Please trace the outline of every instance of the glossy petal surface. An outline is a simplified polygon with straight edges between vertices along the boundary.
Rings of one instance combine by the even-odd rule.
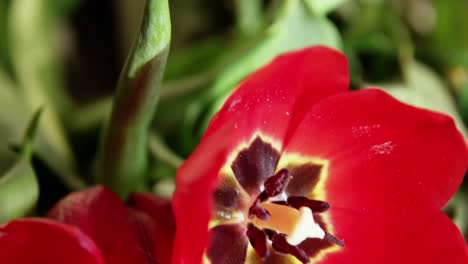
[[[390,210],[397,208],[405,208],[409,210],[423,206],[437,210],[441,208],[455,192],[461,182],[468,163],[467,149],[462,137],[456,129],[452,120],[448,116],[412,107],[401,103],[379,90],[369,89],[326,98],[313,107],[298,128],[285,151],[321,158],[329,161],[329,171],[325,184],[326,200],[332,207],[343,208],[352,208],[356,210],[368,210],[374,208],[386,208]]]
[[[103,187],[95,187],[80,192],[72,193],[57,203],[55,207],[49,212],[48,217],[55,219],[62,222],[76,226],[92,239],[93,239],[103,254],[106,263],[117,264],[128,264],[126,263],[142,264],[155,263],[154,253],[150,250],[154,248],[151,238],[154,228],[151,218],[145,215],[143,216],[127,208],[118,197],[118,196],[111,191]]]
[[[177,173],[176,183],[177,187],[173,199],[173,207],[176,224],[176,234],[174,240],[174,247],[172,263],[200,263],[205,248],[208,243],[208,223],[211,217],[213,209],[213,193],[218,183],[218,174],[226,160],[235,142],[235,134],[231,137],[226,137],[226,133],[234,134],[230,131],[229,123],[226,123],[227,126],[219,129],[209,137],[206,137],[203,141],[179,169]],[[212,147],[217,145],[217,149]]]
[[[219,173],[231,154],[239,144],[244,143],[251,139],[256,132],[261,132],[278,140],[286,139],[302,118],[305,110],[322,98],[334,94],[346,91],[349,82],[347,63],[345,57],[336,51],[323,47],[316,47],[302,50],[278,57],[268,65],[254,73],[241,83],[228,99],[220,111],[213,118],[199,146],[179,169],[177,175],[177,188],[174,196],[173,205],[177,228],[174,246],[173,263],[199,264],[208,241],[208,224],[213,211],[213,191],[219,183]]]
[[[248,140],[257,130],[277,139],[285,139],[301,119],[309,107],[321,99],[331,95],[347,91],[349,82],[347,61],[344,55],[332,49],[319,46],[305,49],[279,56],[267,65],[252,74],[239,84],[238,88],[232,93],[218,113],[213,119],[205,135],[208,136],[220,126],[224,126],[227,119],[233,119],[233,113],[243,113],[243,118],[237,118],[233,128],[243,131],[243,140]]]
[[[13,221],[5,225],[0,227],[0,263],[25,264],[60,264],[64,263],[73,264],[104,264],[100,251],[92,240],[86,235],[78,229],[69,225],[50,220],[30,218]]]
[[[468,251],[464,240],[457,228],[448,217],[441,212],[421,208],[410,212],[406,211],[379,210],[364,213],[351,210],[330,210],[330,220],[340,224],[335,225],[335,234],[340,237],[345,237],[345,247],[334,253],[329,254],[316,264],[328,264],[345,263],[350,264],[373,263],[391,264],[398,263],[410,264],[415,263],[468,263]]]

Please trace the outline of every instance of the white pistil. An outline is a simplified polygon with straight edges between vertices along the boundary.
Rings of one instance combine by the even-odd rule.
[[[316,238],[323,239],[325,236],[325,232],[320,226],[320,225],[315,222],[313,216],[311,209],[306,207],[301,207],[299,211],[300,211],[300,217],[296,223],[294,231],[290,234],[287,234],[286,240],[290,244],[295,246],[299,244],[308,238]]]
[[[323,239],[325,236],[325,231],[314,221],[312,209],[305,207],[301,207],[300,210],[284,205],[271,203],[268,202],[261,205],[270,212],[270,218],[267,222],[255,217],[252,219],[252,223],[260,229],[267,228],[285,234],[288,243],[295,246],[299,244],[308,238],[314,238]]]

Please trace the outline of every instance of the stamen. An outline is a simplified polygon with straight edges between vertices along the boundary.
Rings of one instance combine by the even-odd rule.
[[[321,213],[327,211],[330,207],[329,203],[323,201],[315,200],[311,200],[305,197],[301,196],[291,196],[287,198],[287,203],[291,206],[297,209],[301,208],[302,207],[307,207],[311,209],[313,213]]]
[[[249,239],[250,243],[259,257],[263,260],[265,260],[269,253],[268,250],[267,238],[267,234],[263,231],[256,227],[252,224],[249,224],[248,227],[246,234]]]
[[[287,197],[285,190],[289,183],[292,177],[287,169],[281,169],[280,171],[266,179],[264,183],[264,188],[258,195],[252,204],[248,212],[251,223],[249,223],[246,234],[249,239],[250,243],[259,257],[264,261],[268,256],[268,240],[272,241],[272,248],[281,253],[293,255],[304,264],[310,262],[309,257],[305,251],[300,247],[302,242],[306,241],[309,238],[317,238],[339,246],[343,247],[344,243],[340,240],[327,232],[314,220],[314,214],[327,211],[331,206],[325,201],[313,200],[300,196],[293,196]]]
[[[268,221],[270,218],[270,213],[264,208],[261,205],[258,198],[257,198],[254,203],[249,209],[249,218],[253,218],[254,216],[264,221]]]
[[[308,238],[317,238],[324,239],[325,233],[320,226],[314,220],[312,212],[309,208],[303,207],[299,210],[288,206],[271,203],[264,203],[263,206],[270,214],[269,220],[265,220],[257,218],[252,218],[252,223],[257,227],[261,229],[268,228],[284,234],[288,237],[288,244],[297,245],[303,241]]]
[[[278,234],[277,232],[271,229],[266,228],[264,229],[263,230],[267,236],[269,240],[272,240],[274,235]]]
[[[280,205],[289,206],[291,205],[286,201],[271,201],[272,203]]]
[[[341,247],[344,247],[344,242],[340,240],[334,236],[327,232],[326,231],[324,239],[331,243],[335,244]]]
[[[264,192],[266,192],[268,196],[269,197],[273,197],[282,193],[286,188],[290,181],[292,177],[288,170],[286,169],[282,169],[279,171],[274,175],[266,179],[264,183]]]
[[[269,220],[264,220],[260,218],[253,218],[252,223],[256,226],[261,229],[268,228],[284,234],[289,234],[293,233],[297,222],[300,217],[300,212],[297,210],[291,207],[269,203],[264,203],[263,206],[270,214]]]
[[[272,248],[281,253],[288,254],[290,254],[294,256],[300,261],[304,264],[309,263],[310,260],[309,257],[300,247],[291,245],[287,242],[286,237],[284,234],[274,234],[272,238]]]

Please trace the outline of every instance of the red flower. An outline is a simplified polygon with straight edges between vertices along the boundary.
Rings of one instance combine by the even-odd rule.
[[[468,251],[462,236],[454,225],[440,210],[455,192],[460,184],[468,164],[468,149],[450,117],[400,103],[381,91],[372,88],[348,93],[348,72],[346,60],[342,54],[324,47],[306,49],[281,56],[243,81],[212,120],[199,146],[177,172],[177,188],[173,202],[177,229],[174,245],[173,264],[224,263],[327,263],[468,263]]]
[[[130,207],[126,207],[114,193],[104,187],[95,187],[84,191],[74,193],[61,200],[48,214],[49,219],[32,218],[15,220],[0,228],[0,263],[31,264],[75,264],[138,264],[169,263],[172,240],[174,230],[171,206],[169,202],[161,200],[147,194],[133,194],[129,200]]]

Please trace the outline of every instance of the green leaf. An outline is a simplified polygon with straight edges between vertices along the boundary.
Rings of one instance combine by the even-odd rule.
[[[452,220],[454,223],[465,237],[465,239],[468,239],[468,196],[463,190],[459,190],[443,210],[451,214]]]
[[[33,110],[42,105],[53,110],[56,117],[51,117],[47,112],[44,116],[44,123],[50,123],[49,119],[56,119],[62,114],[67,113],[72,104],[63,86],[63,81],[61,78],[61,66],[59,62],[58,53],[59,48],[56,41],[61,21],[58,17],[53,14],[49,5],[49,0],[17,0],[12,2],[10,10],[9,25],[9,32],[11,39],[11,50],[14,69],[19,82],[19,87],[27,103]]]
[[[467,125],[468,123],[468,83],[462,87],[461,86],[460,91],[457,96],[457,99],[460,113],[461,113],[464,120]]]
[[[24,128],[24,124],[28,121],[29,110],[25,109],[19,96],[16,92],[17,87],[0,68],[0,145],[5,145],[14,142],[19,143],[21,139],[18,135],[21,135]]]
[[[1,38],[0,45],[0,67],[7,69],[10,74],[11,66],[11,59],[9,46],[8,23],[8,12],[11,2],[10,0],[0,0],[0,34]]]
[[[0,223],[6,222],[16,218],[28,215],[34,208],[37,202],[39,195],[39,188],[35,173],[30,163],[21,157],[4,175],[0,177]]]
[[[324,16],[346,2],[348,0],[305,0],[306,3],[311,10],[316,14],[322,16]]]
[[[220,95],[222,96],[230,92],[240,80],[252,72],[264,65],[283,52],[299,49],[313,45],[325,45],[339,49],[341,46],[341,41],[337,30],[334,26],[328,19],[315,16],[305,8],[303,1],[297,0],[285,0],[279,9],[275,21],[266,31],[263,38],[255,41],[255,46],[236,60],[224,70],[216,80],[212,88],[209,90],[212,98],[216,98]]]
[[[51,10],[56,14],[59,15],[65,15],[72,11],[80,2],[79,0],[48,0],[48,5]]]
[[[28,214],[34,209],[39,197],[39,188],[36,176],[31,164],[32,149],[32,143],[36,134],[38,124],[42,109],[39,109],[33,116],[24,135],[23,144],[21,148],[21,155],[17,155],[16,160],[6,171],[0,178],[0,223],[9,221],[15,218],[24,216]],[[5,156],[15,156],[10,151],[6,149],[7,145],[3,145],[0,152]]]
[[[447,88],[441,79],[430,68],[423,64],[416,62],[411,62],[404,68],[408,71],[405,73],[406,81],[405,83],[392,83],[378,84],[378,86],[383,87],[385,90],[398,99],[409,104],[427,109],[444,113],[453,117],[459,130],[460,130],[466,139],[468,139],[468,135],[460,115],[457,111],[454,100],[448,92]]]
[[[241,35],[247,36],[251,36],[259,32],[263,26],[262,7],[262,1],[258,0],[234,0],[236,12],[236,25],[238,30]]]
[[[40,133],[37,143],[37,152],[42,160],[54,171],[59,175],[66,185],[73,189],[79,189],[85,186],[83,182],[76,174],[76,166],[71,149],[66,137],[66,133],[62,125],[60,116],[68,114],[71,104],[63,88],[58,64],[57,51],[54,40],[57,32],[58,20],[51,12],[48,0],[18,0],[12,2],[9,20],[9,33],[11,37],[11,50],[14,70],[18,81],[17,87],[20,97],[19,105],[23,106],[27,117],[40,107],[44,106],[46,110],[42,118]]]
[[[27,160],[30,161],[32,157],[32,151],[34,139],[37,132],[39,122],[41,115],[43,112],[43,108],[41,107],[34,113],[32,118],[27,128],[22,142],[21,153],[22,157]]]
[[[465,33],[465,27],[468,23],[468,16],[465,14],[468,9],[468,2],[461,0],[448,1],[444,0],[435,0],[434,2],[437,13],[436,25],[433,37],[434,37],[434,41],[438,48],[445,53],[448,53],[456,59],[457,53],[468,50],[468,34]]]
[[[168,0],[148,0],[146,4],[143,19],[136,42],[124,68],[121,73],[110,119],[107,125],[102,138],[97,163],[97,180],[110,187],[124,199],[130,192],[145,189],[147,169],[147,144],[149,128],[157,104],[159,91],[169,49],[171,26],[169,14]]]

